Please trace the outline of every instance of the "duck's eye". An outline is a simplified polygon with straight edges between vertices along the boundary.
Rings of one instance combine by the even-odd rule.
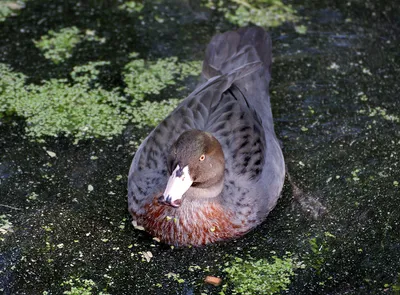
[[[199,159],[200,161],[204,161],[205,160],[205,156],[206,155],[202,154]]]

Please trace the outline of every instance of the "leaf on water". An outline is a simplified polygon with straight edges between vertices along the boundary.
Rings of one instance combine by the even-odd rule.
[[[151,262],[149,261],[153,258],[153,254],[149,251],[146,251],[148,252],[144,252],[142,255],[144,259],[145,258],[147,262]]]
[[[295,31],[300,34],[306,34],[307,32],[307,27],[304,25],[298,25],[300,26],[295,26]]]
[[[132,220],[132,225],[133,225],[135,229],[143,231],[145,230],[143,226],[138,225],[137,221],[136,220]]]
[[[144,227],[139,225],[138,226],[134,226],[134,228],[141,231],[145,231]]]
[[[49,156],[53,158],[56,157],[56,153],[55,153],[51,151],[46,151]]]

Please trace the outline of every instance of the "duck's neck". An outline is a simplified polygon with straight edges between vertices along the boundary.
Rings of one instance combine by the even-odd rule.
[[[210,186],[191,186],[187,192],[185,194],[185,201],[193,202],[196,201],[206,201],[215,200],[219,199],[224,185],[224,179],[222,178],[221,180],[217,182]]]

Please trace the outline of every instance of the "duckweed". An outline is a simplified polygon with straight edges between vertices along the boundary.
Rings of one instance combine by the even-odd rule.
[[[385,284],[384,287],[386,290],[384,291],[388,291],[388,289],[389,287],[392,292],[393,290],[393,294],[399,294],[400,292],[400,273],[397,274],[397,279],[395,283],[391,284]]]
[[[98,288],[96,284],[93,280],[89,279],[71,278],[70,279],[66,281],[61,284],[63,286],[68,286],[71,288],[70,289],[63,292],[63,294],[68,295],[90,295],[94,294],[103,295],[108,295],[108,293],[100,292],[96,292],[95,294],[94,290]]]
[[[251,257],[244,259],[237,257],[230,263],[227,266],[224,270],[227,274],[228,279],[233,286],[233,294],[246,294],[250,295],[257,294],[274,294],[287,289],[291,282],[290,278],[294,275],[294,269],[296,265],[293,259],[285,256],[281,258],[272,255],[273,262],[270,262],[266,259],[255,259]],[[227,290],[227,284],[223,288],[222,295]]]
[[[388,121],[397,122],[395,123],[400,123],[400,117],[396,116],[397,115],[388,114],[386,109],[379,107],[374,107],[376,108],[372,108],[369,114],[369,117],[380,116],[384,119]]]
[[[75,84],[70,84],[66,79],[53,79],[40,85],[29,84],[25,85],[25,76],[18,73],[13,73],[7,65],[0,65],[1,75],[5,77],[2,81],[0,96],[0,100],[2,107],[1,111],[7,113],[14,113],[25,118],[27,123],[26,130],[27,134],[32,137],[57,136],[62,133],[67,136],[74,135],[77,139],[103,136],[108,137],[120,133],[129,119],[121,110],[124,100],[115,90],[107,91],[101,88],[91,89],[86,82],[90,80],[91,76],[80,77]],[[75,69],[74,74],[76,76],[77,69]]]
[[[314,237],[309,240],[309,244],[311,252],[309,255],[306,255],[305,259],[308,266],[312,267],[316,271],[317,275],[322,273],[325,262],[326,258],[329,257],[331,251],[330,244],[337,237],[329,232],[325,232],[323,236]]]
[[[179,99],[168,99],[168,100],[157,102],[144,101],[141,105],[135,108],[130,109],[131,120],[136,123],[136,127],[141,128],[145,126],[155,126],[171,112],[172,112],[174,108],[178,105],[181,100]]]
[[[179,276],[181,275],[174,273],[170,272],[164,275],[168,278],[172,278],[172,279],[180,284],[184,283],[186,281]]]
[[[15,112],[15,108],[12,101],[19,100],[21,96],[24,96],[25,92],[21,90],[24,89],[26,78],[26,76],[20,73],[13,72],[9,66],[4,64],[0,63],[0,78],[1,76],[0,83],[0,117],[5,113],[11,113]]]
[[[207,7],[216,9],[223,13],[226,19],[232,23],[242,27],[250,24],[250,23],[265,27],[276,27],[288,21],[295,22],[299,20],[299,18],[296,14],[295,10],[289,5],[285,4],[279,0],[230,0],[232,1],[221,0],[217,1],[209,0],[204,3]],[[303,26],[298,28],[299,33],[305,33],[307,29]]]
[[[9,233],[13,232],[12,225],[12,223],[8,220],[9,216],[7,215],[0,215],[0,241],[3,241],[4,239],[4,237],[3,236]]]
[[[34,41],[35,46],[42,51],[46,59],[50,59],[53,63],[58,64],[73,56],[71,55],[76,45],[84,40],[92,41],[96,41],[102,43],[106,42],[104,38],[100,38],[96,36],[94,31],[90,30],[86,30],[86,32],[82,34],[81,30],[74,26],[72,27],[63,28],[58,31],[50,30],[47,35],[42,36],[39,41]]]
[[[14,72],[8,65],[0,64],[0,115],[16,114],[26,119],[26,134],[33,138],[42,138],[46,136],[57,136],[61,135],[74,137],[78,140],[96,137],[104,137],[109,138],[122,132],[128,122],[133,123],[138,129],[147,126],[154,126],[171,112],[179,104],[180,99],[167,99],[159,101],[145,101],[145,97],[149,95],[159,95],[163,89],[176,84],[190,76],[197,76],[200,72],[200,61],[178,62],[177,57],[173,57],[151,61],[137,58],[137,53],[130,54],[133,60],[124,67],[123,77],[127,87],[123,89],[104,90],[98,81],[101,66],[110,64],[106,61],[89,62],[83,65],[75,66],[70,74],[72,83],[65,79],[52,79],[44,82],[40,85],[32,84],[26,85],[26,76],[21,73]],[[72,56],[72,49],[84,39],[91,41],[102,41],[95,36],[94,31],[87,31],[84,35],[77,27],[70,27],[56,31],[51,31],[34,44],[44,53],[45,57],[57,64]],[[123,93],[130,97],[129,102],[122,94]]]
[[[0,82],[0,114],[15,114],[26,119],[26,134],[33,138],[41,138],[45,136],[57,136],[61,135],[74,137],[78,140],[96,137],[102,137],[109,138],[122,132],[128,122],[134,123],[137,128],[148,126],[154,126],[171,112],[179,104],[180,99],[167,99],[160,102],[143,101],[146,96],[152,94],[158,94],[169,85],[173,85],[191,75],[198,75],[200,69],[199,62],[179,63],[176,57],[150,62],[140,59],[134,60],[125,66],[124,78],[127,85],[124,92],[131,97],[131,104],[122,94],[122,89],[104,90],[98,81],[99,67],[110,64],[104,61],[94,62],[75,67],[70,74],[73,84],[64,79],[52,79],[48,81],[44,81],[42,85],[26,84],[26,77],[20,73],[13,72],[11,68],[4,64],[0,64],[0,74],[2,78]]]
[[[108,137],[120,133],[123,129],[128,119],[120,109],[124,99],[118,95],[117,91],[106,91],[103,89],[90,89],[83,84],[77,84],[69,85],[66,80],[50,80],[40,86],[34,85],[29,85],[27,95],[16,104],[17,113],[23,115],[27,121],[27,134],[34,137],[40,137],[44,135],[53,136],[63,133],[67,136],[72,135],[78,138],[88,138],[93,136],[97,137],[102,136]]]
[[[160,102],[150,101],[143,101],[147,95],[159,95],[163,89],[169,86],[174,85],[190,76],[199,76],[201,61],[183,62],[178,62],[177,56],[164,59],[160,59],[156,61],[146,61],[142,59],[137,59],[132,61],[125,66],[124,73],[124,81],[126,84],[125,93],[132,97],[131,107],[127,109],[131,122],[135,123],[136,127],[141,128],[145,126],[155,126],[173,110],[179,103],[181,99],[172,98],[164,100]],[[136,57],[135,53],[130,56]]]
[[[118,7],[120,10],[124,10],[130,13],[139,12],[143,9],[144,5],[135,1],[128,1]]]
[[[7,17],[12,16],[14,16],[18,10],[24,8],[25,4],[26,1],[18,1],[14,2],[8,1],[0,1],[0,22],[1,22],[5,21]]]
[[[40,40],[34,42],[36,47],[41,50],[45,57],[46,58],[52,60],[56,64],[64,61],[72,56],[72,52],[75,47],[82,39],[79,29],[76,27],[68,27],[57,31],[50,30],[47,35],[42,36]]]
[[[124,81],[126,84],[125,93],[126,93],[134,98],[133,103],[135,104],[140,101],[142,101],[145,96],[151,94],[160,94],[161,90],[171,85],[176,85],[177,81],[181,81],[190,76],[197,76],[200,72],[200,62],[198,61],[183,63],[179,63],[177,57],[171,57],[169,58],[161,59],[154,61],[146,61],[143,59],[135,59],[126,65],[124,71]],[[137,53],[133,53],[130,57],[136,57]]]
[[[5,20],[10,14],[11,16],[13,12],[7,4],[3,2],[0,2],[0,22],[6,21]]]

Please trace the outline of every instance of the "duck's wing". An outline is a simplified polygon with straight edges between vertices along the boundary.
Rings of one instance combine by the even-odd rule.
[[[220,75],[229,72],[240,64],[245,64],[250,61],[258,61],[262,64],[259,69],[244,77],[235,81],[229,90],[225,92],[209,122],[208,130],[212,132],[220,142],[224,150],[226,163],[225,186],[223,197],[227,205],[231,204],[233,210],[237,212],[238,222],[245,220],[262,220],[275,205],[283,185],[285,170],[284,161],[280,145],[275,135],[269,95],[269,83],[271,79],[272,48],[270,36],[261,28],[257,27],[241,28],[236,32],[227,32],[214,37],[207,48],[205,60],[203,64],[203,77],[209,79],[216,75]],[[247,49],[250,54],[238,54]]]
[[[205,129],[210,132],[218,139],[222,146],[224,151],[226,164],[226,176],[233,174],[243,179],[250,181],[257,181],[262,172],[266,150],[266,134],[263,128],[262,120],[243,95],[239,88],[232,86],[229,90],[224,93],[219,104],[211,115]]]
[[[221,105],[220,103],[224,93],[231,87],[233,83],[252,73],[260,68],[261,62],[255,61],[244,65],[225,74],[214,77],[199,87],[191,94],[165,119],[156,127],[142,143],[135,154],[129,173],[128,188],[128,197],[130,210],[140,214],[143,209],[145,203],[150,202],[157,195],[161,194],[166,185],[168,178],[166,164],[166,159],[171,146],[184,131],[195,129],[208,131],[210,127],[210,117]],[[252,54],[253,49],[252,47],[243,48],[243,54]]]
[[[225,158],[225,174],[224,189],[221,197],[224,201],[225,206],[235,212],[235,224],[247,224],[250,228],[261,222],[275,206],[278,199],[284,182],[285,168],[282,152],[278,141],[273,130],[268,129],[264,121],[270,119],[259,116],[259,112],[251,106],[241,90],[234,85],[223,94],[221,100],[210,117],[206,129],[218,139],[223,149]]]

